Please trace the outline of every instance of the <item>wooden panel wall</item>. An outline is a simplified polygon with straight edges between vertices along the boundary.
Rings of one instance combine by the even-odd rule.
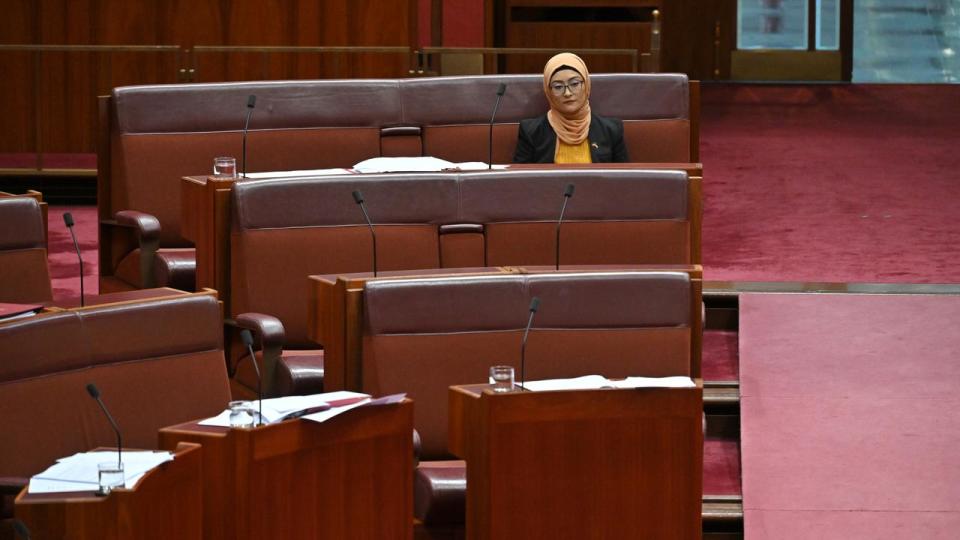
[[[297,53],[194,53],[194,46],[416,46],[418,0],[0,0],[0,44],[59,45],[178,45],[182,52],[24,52],[0,51],[0,67],[5,76],[0,84],[0,114],[5,120],[0,135],[0,153],[37,151],[38,146],[45,152],[94,152],[95,146],[96,97],[120,85],[196,81],[344,77],[396,77],[406,75],[410,63],[407,55],[325,55]]]

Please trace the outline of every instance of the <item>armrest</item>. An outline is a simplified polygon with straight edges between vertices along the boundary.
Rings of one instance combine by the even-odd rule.
[[[226,319],[225,324],[233,328],[250,330],[254,338],[254,347],[261,351],[263,369],[261,374],[263,378],[264,396],[272,396],[275,383],[277,367],[282,355],[285,336],[284,328],[281,321],[274,316],[258,313],[244,313],[237,316],[235,320]],[[229,374],[232,378],[236,372],[237,364],[228,367]],[[247,353],[243,350],[241,357]]]
[[[154,288],[157,284],[154,266],[157,251],[159,247],[159,240],[161,229],[160,221],[154,215],[132,210],[123,210],[116,213],[113,220],[103,221],[103,225],[120,227],[132,230],[135,234],[140,251],[139,260],[140,288]]]
[[[29,478],[21,477],[0,477],[0,495],[17,495],[23,488],[29,484]]]

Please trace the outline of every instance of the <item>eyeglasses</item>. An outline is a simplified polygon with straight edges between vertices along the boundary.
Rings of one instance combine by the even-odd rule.
[[[549,86],[552,93],[557,96],[562,96],[567,89],[573,94],[577,94],[581,92],[584,85],[584,81],[580,79],[572,79],[565,83],[558,81],[551,82]]]

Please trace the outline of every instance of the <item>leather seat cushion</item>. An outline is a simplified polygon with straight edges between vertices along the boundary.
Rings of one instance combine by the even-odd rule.
[[[414,516],[426,525],[461,525],[465,523],[467,478],[466,473],[466,465],[464,461],[430,461],[420,463],[415,471],[414,486]]]
[[[196,275],[196,253],[194,248],[163,248],[158,250],[154,263],[154,270],[157,281],[155,287],[169,287],[187,291],[195,291]],[[140,274],[140,249],[134,249],[123,258],[117,266],[115,272],[115,277],[135,288],[144,288],[142,276]]]

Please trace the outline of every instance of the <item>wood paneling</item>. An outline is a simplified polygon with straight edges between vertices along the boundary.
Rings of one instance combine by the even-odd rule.
[[[120,85],[237,80],[348,77],[399,77],[407,75],[410,62],[406,54],[299,52],[194,52],[194,46],[377,47],[390,46],[415,47],[417,38],[417,0],[148,0],[0,0],[4,16],[0,22],[0,45],[129,46],[176,46],[172,51],[79,50],[31,52],[0,50],[0,66],[6,76],[0,84],[0,109],[6,129],[0,130],[0,154],[12,152],[94,152],[95,146],[96,97]]]

